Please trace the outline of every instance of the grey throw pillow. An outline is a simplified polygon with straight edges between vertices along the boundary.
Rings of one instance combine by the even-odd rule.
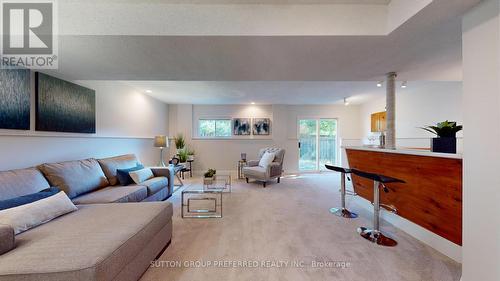
[[[11,226],[7,225],[0,225],[0,255],[1,255],[11,250],[15,247],[15,237],[14,230]]]
[[[61,191],[55,195],[32,203],[4,210],[0,211],[0,224],[9,225],[13,228],[16,235],[35,227],[46,223],[58,217],[77,210],[77,208],[68,197],[65,193]]]

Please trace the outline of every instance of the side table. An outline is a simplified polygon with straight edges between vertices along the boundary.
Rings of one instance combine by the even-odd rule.
[[[238,163],[238,179],[243,179],[244,177],[243,172],[243,168],[247,166],[247,164],[246,160],[239,160]]]

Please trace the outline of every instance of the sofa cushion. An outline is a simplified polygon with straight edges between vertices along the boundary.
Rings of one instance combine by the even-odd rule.
[[[71,161],[58,163],[44,164],[39,166],[39,168],[46,177],[51,185],[57,187],[65,192],[70,198],[74,198],[80,195],[109,185],[109,183],[96,159],[86,159],[85,160]]]
[[[125,186],[129,185],[134,183],[133,179],[131,178],[130,173],[131,172],[139,170],[144,169],[144,166],[142,164],[138,164],[134,167],[133,167],[125,169],[117,169],[117,174],[116,176],[120,185]]]
[[[159,232],[171,223],[172,211],[172,205],[168,202],[154,202],[149,203],[78,205],[79,210],[61,217],[41,226],[16,236],[17,247],[0,257],[0,279],[5,280],[116,280],[119,273],[126,270],[130,263],[134,261],[141,252]],[[152,261],[163,247],[158,247],[157,252],[150,257],[145,257]]]
[[[158,192],[163,188],[167,189],[168,187],[168,179],[165,177],[155,177],[143,182],[139,185],[143,186],[147,186],[148,197]]]
[[[0,224],[4,224],[12,226],[16,235],[30,229],[46,223],[58,217],[77,210],[76,206],[71,201],[63,191],[62,191],[50,197],[42,199],[32,203],[4,210],[0,211]]]
[[[125,169],[129,168],[134,167],[139,164],[140,164],[137,158],[134,154],[128,154],[126,155],[118,156],[109,158],[99,159],[98,161],[102,168],[108,180],[110,185],[118,185],[117,173],[117,169]]]
[[[111,186],[86,194],[85,194],[72,199],[75,204],[86,204],[109,203],[117,203],[136,202],[140,202],[146,198],[148,193],[146,186]]]
[[[8,171],[4,171],[0,172],[0,200],[5,200],[25,195],[36,193],[42,190],[49,188],[50,186],[49,184],[40,171],[35,168],[29,168],[27,169],[14,170]]]
[[[0,225],[0,255],[1,255],[15,248],[15,238],[14,229],[9,225]]]
[[[49,197],[56,194],[61,191],[57,188],[53,187],[52,188],[46,189],[36,193],[32,194],[25,195],[5,200],[0,200],[0,210],[3,210],[16,207],[35,202],[42,199]]]

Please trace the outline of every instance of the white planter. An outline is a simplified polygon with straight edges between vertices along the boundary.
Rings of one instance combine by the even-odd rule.
[[[208,177],[210,178],[204,177],[204,185],[212,185],[214,183],[215,179],[215,175],[212,177]]]

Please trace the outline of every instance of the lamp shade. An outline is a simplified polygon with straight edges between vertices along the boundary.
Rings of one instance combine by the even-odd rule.
[[[162,135],[158,136],[155,136],[154,141],[154,146],[157,147],[169,147],[169,143],[168,138],[169,137]]]

